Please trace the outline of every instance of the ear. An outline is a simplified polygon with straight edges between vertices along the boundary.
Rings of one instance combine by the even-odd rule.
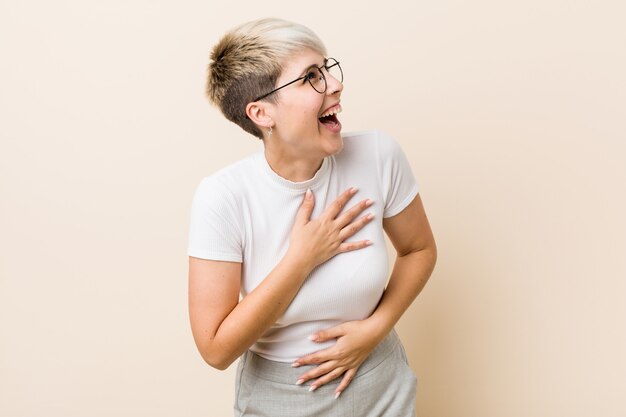
[[[272,109],[270,104],[268,103],[258,101],[248,103],[246,107],[246,113],[249,119],[254,123],[259,126],[263,127],[268,128],[273,125],[272,120]]]

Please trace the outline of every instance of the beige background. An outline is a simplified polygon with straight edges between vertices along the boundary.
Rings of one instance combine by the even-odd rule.
[[[208,1],[0,1],[0,415],[9,417],[160,416],[231,416],[234,367],[222,373],[204,365],[193,343],[187,317],[187,226],[192,194],[200,178],[260,148],[261,143],[224,119],[202,96],[208,50],[227,29],[246,20],[271,15],[303,22],[317,32],[346,71],[342,119],[345,131],[378,127],[393,133],[410,158],[439,248],[439,261],[430,282],[398,326],[419,380],[419,416],[444,417],[626,416],[626,234],[625,163],[626,37],[623,2],[577,0],[386,2],[370,7],[361,2],[244,2],[216,7]]]

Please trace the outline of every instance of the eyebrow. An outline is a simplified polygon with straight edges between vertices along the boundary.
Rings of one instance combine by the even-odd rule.
[[[301,72],[301,76],[304,76],[310,69],[314,67],[316,68],[320,68],[320,67],[325,65],[328,61],[328,58],[324,58],[323,64],[320,66],[314,63],[314,64],[309,65],[306,69]]]

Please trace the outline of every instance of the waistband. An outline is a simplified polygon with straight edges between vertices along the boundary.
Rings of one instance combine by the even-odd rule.
[[[262,357],[249,350],[241,356],[241,365],[244,373],[250,373],[259,378],[275,382],[293,385],[300,376],[308,370],[318,365],[305,365],[295,368],[291,367],[291,363],[273,361]],[[388,335],[376,346],[365,361],[360,366],[354,378],[357,378],[375,368],[383,362],[396,348],[401,341],[393,328]],[[340,377],[325,385],[339,384],[342,381]]]

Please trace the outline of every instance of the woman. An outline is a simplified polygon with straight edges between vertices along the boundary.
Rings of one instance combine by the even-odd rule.
[[[207,95],[231,121],[263,141],[263,150],[228,166],[201,180],[192,203],[189,243],[189,307],[193,337],[205,362],[218,369],[225,369],[238,358],[235,414],[245,416],[414,416],[416,380],[393,326],[424,286],[436,263],[436,247],[409,164],[398,144],[382,131],[342,134],[337,114],[341,111],[343,73],[339,62],[329,57],[320,39],[307,27],[278,19],[264,19],[244,24],[227,33],[213,49],[208,70]],[[383,229],[399,252],[387,287],[388,263]],[[361,201],[352,200],[358,192]]]

